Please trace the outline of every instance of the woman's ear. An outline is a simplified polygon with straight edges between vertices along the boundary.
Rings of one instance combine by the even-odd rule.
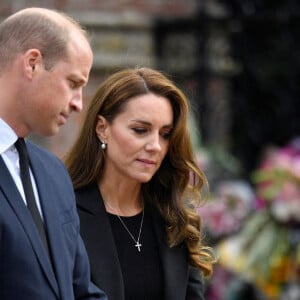
[[[98,115],[98,120],[96,125],[96,129],[95,130],[98,137],[101,141],[105,142],[107,138],[107,134],[108,124],[107,120],[101,115]]]

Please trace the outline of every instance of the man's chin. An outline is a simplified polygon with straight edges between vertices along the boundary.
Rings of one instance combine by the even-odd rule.
[[[36,134],[37,136],[44,137],[50,137],[54,136],[59,133],[60,128],[58,125],[57,127],[46,130],[35,132],[33,133]]]

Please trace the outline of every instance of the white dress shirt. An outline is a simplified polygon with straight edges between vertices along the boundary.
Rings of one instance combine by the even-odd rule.
[[[26,200],[20,176],[19,157],[17,150],[14,144],[17,141],[18,137],[13,130],[4,120],[0,118],[0,154],[10,173],[22,197],[25,204],[26,204]],[[35,196],[37,203],[38,208],[41,214],[41,208],[37,188],[32,172],[30,171],[31,179]]]

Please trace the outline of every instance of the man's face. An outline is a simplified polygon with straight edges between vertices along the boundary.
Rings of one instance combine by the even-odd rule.
[[[24,107],[24,120],[29,131],[45,136],[49,136],[57,133],[61,125],[65,124],[68,118],[73,111],[80,112],[82,109],[82,89],[87,82],[92,64],[93,55],[90,48],[86,41],[78,37],[72,39],[69,48],[67,58],[59,61],[49,70],[46,70],[43,63],[36,65],[35,76],[30,84],[29,93],[25,96],[27,97],[28,107]]]

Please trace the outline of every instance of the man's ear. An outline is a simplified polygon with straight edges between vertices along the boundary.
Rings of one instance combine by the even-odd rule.
[[[31,79],[34,75],[37,70],[42,67],[43,63],[43,59],[41,53],[38,49],[30,49],[26,51],[23,56],[23,60],[24,72],[25,76]]]
[[[98,120],[96,125],[96,129],[95,130],[98,137],[101,141],[105,142],[107,138],[107,134],[108,124],[107,120],[101,115],[98,115]]]

